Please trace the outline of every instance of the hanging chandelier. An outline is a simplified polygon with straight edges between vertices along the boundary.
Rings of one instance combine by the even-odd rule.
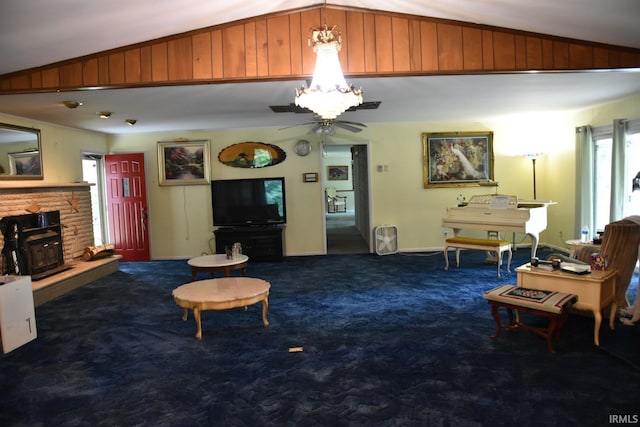
[[[317,56],[312,82],[308,88],[302,87],[296,90],[295,105],[309,109],[325,120],[330,120],[334,119],[348,109],[359,105],[363,102],[362,89],[356,89],[352,86],[347,85],[339,62],[338,53],[341,48],[341,35],[335,28],[329,29],[325,23],[324,28],[313,30],[309,43],[313,48]]]

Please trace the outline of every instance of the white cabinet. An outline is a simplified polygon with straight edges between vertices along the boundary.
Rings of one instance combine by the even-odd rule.
[[[34,305],[32,285],[30,276],[0,276],[0,330],[2,346],[2,352],[7,353],[33,340],[37,337]]]

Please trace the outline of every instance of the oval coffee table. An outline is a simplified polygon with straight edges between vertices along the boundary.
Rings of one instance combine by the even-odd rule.
[[[192,309],[197,328],[196,339],[202,339],[201,312],[207,310],[223,310],[251,305],[262,301],[262,318],[265,328],[270,324],[267,319],[268,301],[270,283],[261,279],[242,277],[227,277],[223,278],[197,281],[182,285],[173,290],[172,294],[177,305],[184,309],[183,321],[187,319],[188,309]]]
[[[213,255],[205,255],[189,259],[187,263],[191,266],[192,276],[192,280],[197,280],[197,272],[210,272],[212,279],[215,272],[223,272],[227,277],[230,276],[231,271],[241,269],[244,277],[247,273],[247,268],[248,256],[241,254],[233,258],[227,258],[227,254],[215,254]]]

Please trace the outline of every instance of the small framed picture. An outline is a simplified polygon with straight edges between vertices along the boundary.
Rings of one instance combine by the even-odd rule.
[[[158,157],[159,185],[186,185],[209,184],[209,167],[210,163],[209,150],[209,140],[201,140],[199,141],[188,141],[184,142],[178,141],[162,142],[158,142]]]
[[[348,166],[344,165],[345,166],[341,165],[337,166],[328,166],[328,180],[333,181],[337,181],[348,180]]]
[[[318,173],[303,173],[303,182],[308,183],[313,182],[317,182],[318,180]]]

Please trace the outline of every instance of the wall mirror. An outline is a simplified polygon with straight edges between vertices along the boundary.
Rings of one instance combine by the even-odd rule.
[[[43,179],[40,130],[36,129],[0,123],[0,180],[31,180]]]

